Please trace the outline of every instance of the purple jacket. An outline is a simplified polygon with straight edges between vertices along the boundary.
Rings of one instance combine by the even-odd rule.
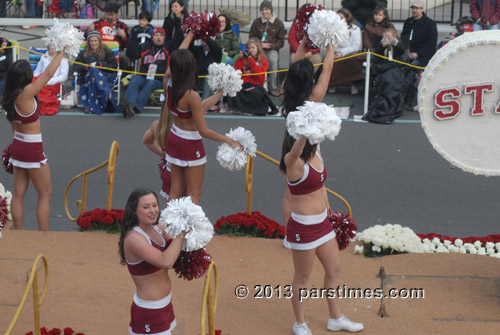
[[[470,12],[472,17],[475,22],[479,19],[482,19],[489,22],[491,26],[492,25],[499,23],[500,19],[500,2],[497,0],[470,0]]]

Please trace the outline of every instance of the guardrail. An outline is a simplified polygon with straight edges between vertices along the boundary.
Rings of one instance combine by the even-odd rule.
[[[67,216],[71,221],[75,221],[84,213],[86,208],[87,188],[88,175],[108,165],[107,181],[108,185],[107,200],[106,210],[111,210],[113,190],[114,184],[114,178],[116,167],[116,158],[118,154],[119,150],[118,142],[113,140],[111,147],[108,160],[104,162],[93,168],[83,172],[74,177],[68,184],[65,191],[64,198],[64,203],[65,209]],[[77,200],[76,205],[80,206],[80,210],[79,215],[75,218],[70,215],[68,207],[68,196],[69,190],[72,184],[81,177],[82,179],[82,192],[81,199]]]
[[[46,257],[41,253],[35,260],[33,265],[31,269],[27,285],[24,293],[20,303],[16,312],[5,334],[6,335],[11,335],[14,328],[24,307],[30,291],[32,288],[33,296],[34,327],[33,334],[37,335],[41,335],[40,324],[40,309],[45,299],[48,287],[48,263]],[[38,282],[38,264],[42,259],[44,266],[44,283],[43,290],[41,295],[39,295]]]

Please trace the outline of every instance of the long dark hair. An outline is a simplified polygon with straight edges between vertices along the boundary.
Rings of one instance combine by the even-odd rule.
[[[178,102],[188,90],[198,90],[198,73],[196,61],[192,53],[186,49],[178,49],[171,54],[170,61],[170,66],[172,85],[172,102],[173,106],[177,106]]]
[[[176,2],[182,7],[184,7],[182,10],[183,19],[185,20],[188,15],[188,13],[187,9],[183,0],[172,0],[174,1],[170,1],[169,8],[169,15],[172,16],[173,14],[172,10],[171,9],[172,4]]]
[[[284,160],[285,155],[292,149],[294,142],[295,144],[295,139],[290,135],[286,129],[285,133],[282,146],[282,153],[280,161],[279,170],[286,174],[286,166]],[[312,145],[307,140],[300,157],[306,163],[315,153],[317,148],[317,144]]]
[[[33,72],[29,63],[27,60],[18,60],[9,66],[6,76],[4,89],[3,96],[3,107],[7,113],[6,115],[9,122],[13,122],[15,118],[15,107],[14,105],[17,98],[24,88],[26,86],[32,82],[33,78]]]
[[[283,85],[284,91],[284,96],[282,104],[284,111],[285,118],[290,112],[297,110],[297,107],[302,106],[309,97],[312,91],[314,83],[314,68],[311,62],[305,59],[296,62],[291,65]]]
[[[146,195],[153,194],[158,202],[158,197],[156,193],[148,188],[135,188],[129,196],[124,210],[123,221],[122,219],[120,237],[118,245],[121,258],[121,264],[126,264],[124,249],[124,240],[127,235],[133,228],[139,224],[139,222],[136,213],[140,198]]]
[[[219,19],[221,16],[225,18],[226,22],[226,26],[224,30],[224,32],[229,31],[233,30],[232,29],[232,26],[231,21],[227,15],[225,14],[219,14],[218,17]]]
[[[373,25],[375,26],[379,25],[385,28],[389,28],[394,26],[393,25],[389,18],[387,9],[383,6],[378,6],[373,10],[373,15],[367,22],[367,24]],[[373,16],[381,11],[382,11],[385,17],[384,18],[379,24],[375,21]]]

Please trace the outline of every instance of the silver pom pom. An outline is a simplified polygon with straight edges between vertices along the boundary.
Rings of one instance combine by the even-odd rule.
[[[240,70],[236,70],[231,66],[226,64],[218,63],[212,63],[208,68],[208,83],[211,89],[215,91],[222,90],[224,95],[227,96],[234,97],[241,89],[243,82],[241,78],[241,74],[242,74]]]
[[[310,17],[307,30],[308,35],[310,39],[316,46],[324,48],[332,44],[337,45],[348,39],[348,30],[346,22],[342,20],[336,12],[328,10],[316,10]]]
[[[69,57],[76,58],[76,57],[80,51],[80,46],[84,40],[84,34],[73,26],[66,22],[61,22],[56,18],[54,18],[54,25],[49,28],[45,30],[47,37],[42,38],[46,43],[46,44],[50,46],[56,51],[61,51],[66,48],[65,52]]]
[[[240,143],[244,147],[244,151],[237,149],[233,149],[229,144],[223,143],[219,148],[217,154],[217,159],[222,167],[230,171],[235,171],[240,170],[247,164],[247,155],[255,156],[257,148],[254,135],[250,131],[240,127],[238,127],[225,135]]]

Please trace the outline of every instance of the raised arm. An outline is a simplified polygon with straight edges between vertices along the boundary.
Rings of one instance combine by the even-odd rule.
[[[186,36],[183,41],[179,47],[179,49],[188,49],[189,47],[189,46],[194,38],[195,35],[194,34],[191,30]]]
[[[327,48],[323,62],[323,68],[320,76],[316,85],[313,89],[310,96],[309,95],[309,100],[315,102],[321,102],[323,99],[327,91],[329,85],[330,79],[334,64],[335,50],[335,46],[330,44]]]
[[[294,56],[293,61],[294,62],[296,62],[305,58],[305,43],[306,39],[305,35],[303,39],[300,43]]]
[[[33,82],[29,84],[25,87],[21,93],[18,98],[25,99],[29,99],[35,96],[38,92],[42,90],[47,83],[53,76],[57,70],[61,62],[64,55],[64,51],[60,51],[55,55],[53,60],[42,74]]]

